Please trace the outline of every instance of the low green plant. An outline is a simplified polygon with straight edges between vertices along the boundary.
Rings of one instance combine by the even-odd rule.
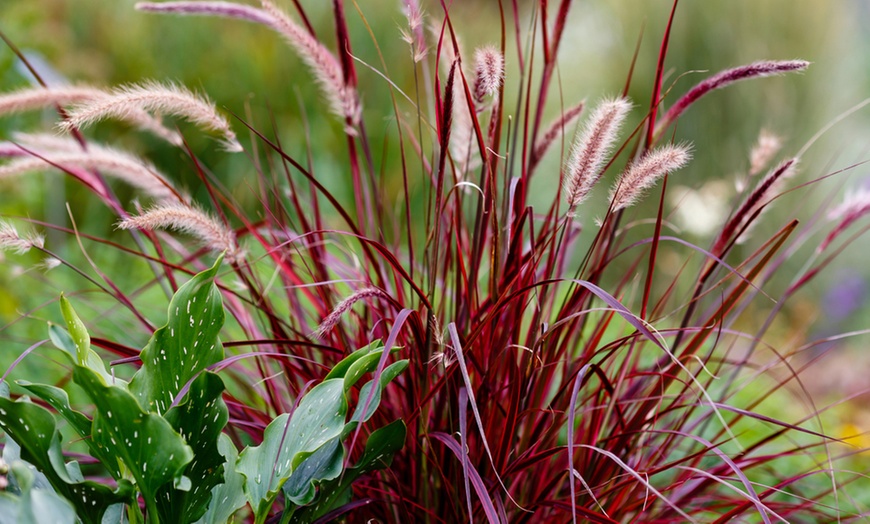
[[[257,524],[265,521],[278,497],[284,495],[282,522],[309,522],[350,501],[350,486],[360,475],[389,464],[404,442],[405,426],[400,420],[371,432],[364,451],[353,467],[346,468],[345,440],[355,436],[360,424],[369,420],[379,405],[383,388],[409,365],[406,359],[384,366],[391,351],[376,342],[354,352],[337,364],[324,380],[299,397],[294,410],[276,417],[265,429],[261,444],[247,446],[239,453],[235,443],[223,432],[228,420],[223,381],[216,372],[225,360],[219,336],[225,316],[220,293],[213,281],[222,261],[221,256],[212,267],[196,275],[176,292],[169,305],[167,323],[155,332],[140,354],[141,365],[129,382],[113,376],[91,346],[89,333],[66,297],[59,298],[67,329],[50,324],[49,337],[71,363],[73,383],[86,393],[93,405],[91,417],[72,408],[67,391],[51,385],[19,381],[19,385],[55,411],[24,396],[15,401],[0,397],[0,427],[18,448],[20,460],[11,461],[11,471],[19,489],[18,498],[6,493],[0,503],[16,507],[17,522],[45,522],[34,513],[43,503],[76,510],[56,513],[59,522],[103,523],[107,512],[126,513],[130,522],[224,522],[249,502]],[[63,440],[55,415],[60,416],[87,446],[90,455],[112,479],[111,483],[84,479],[78,461],[65,462],[61,445]],[[349,419],[348,395],[363,375],[377,370],[375,377],[360,388],[358,402]],[[33,466],[54,490],[33,490],[34,474],[27,466]]]

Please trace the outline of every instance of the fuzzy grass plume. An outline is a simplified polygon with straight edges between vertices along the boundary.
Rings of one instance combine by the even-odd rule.
[[[105,96],[92,101],[78,104],[70,109],[67,120],[60,124],[63,129],[83,128],[109,118],[128,120],[143,110],[182,118],[202,128],[220,133],[223,138],[223,145],[229,151],[238,152],[243,150],[226,118],[218,112],[213,103],[207,97],[195,94],[181,86],[150,81],[116,88]]]
[[[21,235],[14,226],[5,221],[0,220],[0,251],[9,250],[18,254],[22,254],[35,247],[41,249],[44,245],[44,237],[35,234],[25,235]]]
[[[195,207],[177,203],[170,203],[156,206],[137,216],[130,216],[117,224],[118,229],[143,229],[147,230],[166,229],[172,229],[192,235],[205,247],[214,252],[226,252],[228,260],[236,260],[241,253],[238,249],[234,232],[226,227],[209,214]]]
[[[690,147],[686,145],[668,145],[660,147],[645,154],[641,159],[632,163],[620,177],[612,189],[610,195],[614,211],[626,208],[637,202],[646,190],[654,186],[660,178],[666,174],[677,170],[685,166],[691,158]]]
[[[584,201],[600,178],[602,168],[618,136],[618,132],[631,107],[630,102],[624,98],[602,100],[590,117],[583,131],[575,141],[569,161],[565,169],[563,189],[566,200],[572,211]]]
[[[310,69],[323,91],[334,114],[349,122],[345,129],[350,135],[355,133],[353,126],[359,122],[362,108],[355,88],[346,81],[339,61],[331,51],[305,29],[295,22],[280,8],[271,1],[263,0],[260,9],[250,6],[231,2],[209,1],[193,2],[189,1],[156,3],[142,2],[136,4],[136,9],[149,12],[185,15],[217,16],[240,19],[267,26],[282,35]]]
[[[88,103],[110,96],[107,92],[93,87],[85,86],[53,86],[45,87],[26,88],[17,91],[0,95],[0,116],[10,114],[47,108],[51,106],[67,107],[71,105]],[[175,145],[182,145],[182,138],[178,133],[164,126],[160,119],[139,108],[132,108],[120,117],[137,128],[150,133]]]
[[[167,177],[159,172],[152,164],[125,152],[109,147],[92,143],[84,151],[75,140],[41,135],[16,135],[28,149],[22,149],[22,157],[0,165],[0,180],[26,174],[31,172],[58,169],[64,170],[81,169],[95,169],[107,176],[121,180],[138,189],[144,194],[157,200],[178,200],[180,196]]]

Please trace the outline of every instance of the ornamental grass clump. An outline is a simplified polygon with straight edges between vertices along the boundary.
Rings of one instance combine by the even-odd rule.
[[[316,83],[324,99],[311,102],[343,146],[328,159],[298,153],[312,149],[304,130],[294,130],[288,147],[280,115],[267,124],[242,117],[176,83],[149,81],[113,88],[37,88],[0,95],[0,114],[56,107],[58,136],[18,135],[0,145],[0,181],[6,201],[13,180],[37,169],[64,173],[90,190],[89,201],[68,206],[72,220],[101,203],[114,217],[109,238],[33,218],[8,217],[0,225],[0,247],[8,258],[41,256],[61,266],[40,279],[74,277],[79,286],[58,299],[64,323],[48,325],[48,339],[30,342],[0,381],[0,426],[6,434],[3,475],[14,481],[0,499],[2,507],[26,516],[39,496],[52,501],[66,522],[127,518],[129,522],[559,522],[850,522],[866,516],[868,484],[857,458],[862,451],[824,423],[833,406],[820,404],[802,384],[817,358],[838,351],[835,342],[860,332],[814,340],[807,327],[782,337],[780,324],[790,301],[864,231],[854,226],[870,214],[866,191],[857,191],[824,223],[821,212],[806,225],[767,212],[785,193],[798,192],[796,153],[769,132],[743,162],[723,156],[721,178],[744,164],[743,187],[712,237],[694,244],[672,232],[666,195],[671,176],[691,186],[701,175],[690,159],[703,148],[678,125],[686,111],[705,112],[705,94],[740,80],[804,70],[807,61],[764,61],[715,73],[688,90],[682,77],[665,86],[671,15],[658,56],[637,56],[657,63],[648,105],[628,101],[638,79],[631,71],[622,93],[579,93],[555,82],[571,57],[560,53],[574,2],[531,2],[535,23],[527,24],[516,3],[499,3],[501,40],[465,55],[460,25],[446,4],[404,0],[395,12],[404,27],[390,35],[371,35],[372,43],[408,46],[405,64],[387,64],[350,36],[350,26],[371,27],[338,0],[331,3],[332,25],[315,30],[301,3],[263,1],[260,5],[214,1],[144,2],[135,6],[146,15],[202,15],[258,24],[277,33],[302,62],[293,81]],[[92,140],[88,134],[110,117],[164,137],[180,162],[161,172],[138,157]],[[220,137],[225,154],[250,168],[236,192],[227,189],[230,174],[198,157],[185,138],[200,131]],[[55,350],[64,357],[64,376],[50,385],[25,381],[17,365]],[[77,249],[64,257],[43,237],[17,233],[29,221],[34,230],[67,233]],[[108,323],[73,310],[109,300]],[[53,316],[53,303],[24,314],[35,319]],[[802,265],[787,263],[806,255],[804,245],[819,246]],[[382,136],[366,123],[391,120]],[[182,188],[181,172],[196,177],[194,187]],[[363,67],[377,73],[369,84],[356,72]],[[805,172],[814,186],[829,175]],[[389,72],[409,68],[405,82]]]

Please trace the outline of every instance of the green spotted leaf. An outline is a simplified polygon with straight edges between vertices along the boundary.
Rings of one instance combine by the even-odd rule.
[[[171,485],[166,483],[158,492],[156,500],[162,522],[194,522],[205,513],[211,499],[213,488],[224,481],[224,468],[225,460],[218,448],[218,440],[228,419],[228,410],[221,396],[224,390],[224,384],[220,377],[207,371],[195,379],[183,401],[165,414],[165,418],[186,441],[193,451],[194,458],[184,471],[185,478],[190,479],[191,487],[187,490],[176,489]]]
[[[263,441],[260,446],[246,448],[239,457],[236,470],[246,477],[245,490],[257,517],[257,522],[263,522],[277,495],[298,464],[308,455],[341,434],[345,424],[347,405],[343,379],[329,379],[315,387],[303,397],[292,416],[284,414],[273,420],[265,430]]]
[[[183,439],[165,419],[155,414],[144,412],[131,393],[119,387],[104,385],[99,377],[88,368],[77,366],[73,373],[73,380],[87,392],[96,407],[92,424],[92,440],[103,452],[121,461],[133,477],[147,503],[153,503],[158,489],[165,483],[180,480],[185,468],[193,458],[193,452]]]
[[[70,426],[88,446],[91,454],[101,462],[109,471],[116,480],[122,477],[116,461],[96,446],[91,438],[91,431],[92,427],[91,420],[83,414],[71,408],[69,398],[65,391],[54,386],[30,383],[26,381],[18,381],[17,383],[35,396],[43,400],[53,408],[68,422]]]
[[[149,411],[164,413],[169,409],[175,397],[188,381],[209,366],[223,359],[224,353],[219,338],[219,334],[224,322],[225,316],[220,293],[213,281],[223,260],[220,256],[213,267],[198,274],[177,290],[169,305],[167,324],[155,331],[148,343],[141,353],[142,366],[131,381],[130,389],[139,401],[140,405]]]
[[[68,394],[62,389],[53,386],[42,384],[35,384],[20,379],[17,384],[44,401],[57,411],[70,425],[81,438],[86,439],[90,437],[91,427],[91,422],[89,418],[80,412],[76,411],[71,408]]]
[[[373,471],[389,467],[395,454],[400,450],[404,444],[406,429],[404,421],[398,420],[372,432],[368,439],[363,455],[354,467],[346,469],[342,475],[322,483],[320,491],[322,495],[315,500],[313,504],[296,509],[288,521],[294,524],[309,524],[331,511],[350,501],[352,484],[361,476]]]
[[[315,486],[326,480],[334,479],[341,474],[345,455],[345,451],[339,438],[334,438],[306,457],[293,472],[283,487],[284,494],[286,499],[297,505],[304,505],[310,503],[315,498]]]
[[[119,481],[117,491],[94,481],[83,481],[77,471],[76,465],[68,465],[64,461],[61,445],[61,436],[56,426],[56,421],[53,414],[41,406],[22,400],[14,402],[6,398],[0,398],[0,427],[20,448],[20,458],[34,465],[48,480],[57,493],[72,503],[79,517],[86,523],[99,523],[106,508],[117,502],[125,502],[131,499],[133,489],[128,481]],[[94,375],[96,381],[101,380]]]
[[[212,489],[212,496],[205,514],[198,520],[196,524],[205,524],[229,522],[233,514],[247,503],[243,489],[245,478],[232,467],[238,459],[238,451],[229,437],[221,433],[218,443],[218,449],[224,459],[223,482]]]

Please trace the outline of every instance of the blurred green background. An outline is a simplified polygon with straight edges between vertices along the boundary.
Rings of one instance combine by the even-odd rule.
[[[1,0],[0,29],[29,56],[69,82],[107,86],[150,79],[175,81],[210,95],[219,106],[271,134],[273,117],[285,150],[303,160],[310,149],[316,175],[348,205],[353,199],[346,183],[346,147],[340,124],[330,115],[307,69],[276,34],[252,24],[224,19],[171,17],[136,12],[132,0]],[[668,57],[666,86],[675,85],[666,105],[709,73],[761,59],[807,59],[813,64],[805,74],[746,82],[712,94],[690,109],[681,120],[675,138],[694,143],[695,160],[672,184],[699,191],[712,181],[715,198],[726,199],[734,192],[734,180],[748,168],[748,153],[763,127],[785,138],[784,156],[794,154],[826,124],[870,95],[870,3],[862,1],[767,0],[763,2],[682,0],[676,14]],[[628,128],[638,122],[649,99],[660,41],[672,3],[665,0],[582,0],[573,5],[561,51],[558,90],[550,99],[568,105],[621,92],[638,39],[643,34],[630,95],[638,107]],[[80,230],[114,239],[113,218],[81,186],[53,174],[0,182],[0,214],[69,224],[65,203],[69,201]],[[867,242],[855,244],[810,294],[802,294],[789,311],[790,329],[814,334],[808,324],[819,320],[831,333],[863,327]],[[379,71],[384,67],[368,30],[375,36],[391,79],[408,92],[414,91],[408,48],[399,35],[405,23],[398,0],[345,1],[355,55]],[[39,259],[6,254],[0,274],[0,327],[16,321],[22,313],[54,299],[61,289],[88,289],[87,285],[62,268],[44,275],[33,266]],[[863,109],[830,130],[807,153],[801,164],[801,182],[810,180],[868,159],[870,109]],[[393,193],[401,191],[394,118],[387,85],[377,74],[359,65],[366,121],[378,167]],[[199,192],[196,175],[184,154],[156,140],[118,125],[99,125],[88,135],[147,157],[195,195]],[[863,183],[867,170],[860,166],[820,185],[793,192],[779,202],[758,234],[771,233],[792,216],[811,221],[815,209],[828,198],[839,200],[842,189]],[[192,148],[249,209],[257,203],[244,180],[255,173],[249,157],[222,153],[213,139],[183,126]],[[499,42],[498,2],[494,0],[454,0],[450,16],[469,56],[476,45]],[[4,329],[0,369],[6,368],[33,336],[42,336],[43,325],[34,318]],[[7,139],[14,130],[48,129],[55,116],[48,113],[13,116],[0,119],[0,139]],[[9,91],[30,83],[8,48],[0,46],[0,90]],[[558,173],[558,159],[551,153],[536,182],[536,204],[549,203]],[[330,1],[301,0],[319,34],[332,35]],[[137,277],[111,249],[102,248],[102,268],[135,290]],[[513,107],[517,90],[515,46],[509,42],[507,58],[507,107]],[[80,315],[116,324],[105,329],[131,329],[131,319],[100,316],[113,305],[108,302]],[[76,249],[64,235],[49,237],[50,247],[73,257]],[[847,381],[819,381],[820,391],[842,394]],[[600,201],[583,214],[590,221],[607,207]],[[532,1],[518,1],[527,30]],[[426,12],[435,18],[441,14],[438,2],[423,2]],[[54,305],[36,316],[58,320]],[[856,307],[832,313],[831,304],[843,306],[849,299]],[[234,126],[245,144],[251,143],[240,123]],[[686,232],[688,239],[706,245],[702,237]],[[158,319],[162,309],[158,300],[152,312]],[[554,102],[548,110],[554,116],[559,108]],[[291,10],[292,1],[278,2]]]

